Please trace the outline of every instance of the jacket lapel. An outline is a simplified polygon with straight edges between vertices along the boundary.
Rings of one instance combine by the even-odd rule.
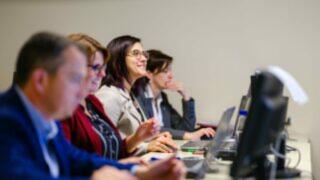
[[[152,105],[152,98],[149,98],[145,97],[145,96],[142,92],[140,95],[136,97],[137,101],[142,105],[139,107],[142,107],[143,111],[148,119],[154,117]]]
[[[58,139],[62,138],[59,136],[61,135],[60,132],[59,132],[56,137],[52,140],[53,142],[54,147],[56,155],[59,165],[60,175],[69,176],[70,174],[70,164],[68,160],[64,157],[67,157],[64,150],[60,140]],[[60,128],[59,129],[60,131]]]
[[[171,127],[170,113],[168,107],[167,109],[166,103],[168,103],[168,100],[166,95],[162,92],[161,95],[163,99],[162,103],[161,104],[162,118],[164,126],[165,127]]]
[[[136,101],[138,100],[132,100],[128,92],[123,91],[125,90],[119,89],[121,96],[125,99],[126,105],[125,103],[126,108],[129,108],[129,110],[127,111],[130,115],[136,119],[139,124],[142,124],[140,123],[146,119],[146,118],[143,112],[142,112],[138,102]],[[141,113],[138,112],[138,110],[139,108]],[[137,102],[134,102],[135,101]],[[134,104],[135,103],[137,104]]]

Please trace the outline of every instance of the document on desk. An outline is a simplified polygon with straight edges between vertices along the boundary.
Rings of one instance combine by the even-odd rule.
[[[280,80],[288,90],[291,95],[292,98],[297,104],[302,105],[303,105],[308,102],[308,96],[307,94],[300,85],[294,77],[288,72],[281,68],[277,66],[270,66],[266,68],[266,71],[270,72]]]

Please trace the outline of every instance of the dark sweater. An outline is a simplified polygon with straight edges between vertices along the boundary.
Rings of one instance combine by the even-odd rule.
[[[73,114],[72,117],[66,120],[62,121],[62,128],[66,138],[73,144],[76,146],[89,152],[94,152],[101,156],[103,155],[104,150],[101,138],[96,131],[91,121],[84,111],[85,110],[83,106],[79,105]],[[112,122],[105,113],[102,105],[100,101],[93,95],[89,95],[86,99],[86,101],[90,101],[91,103],[99,114],[101,118],[103,118],[108,125],[112,128],[115,134],[121,139],[121,137],[118,130]],[[123,158],[128,156],[126,149],[126,145],[125,140],[121,140],[121,145],[119,151],[119,155],[117,159]],[[109,152],[107,152],[106,157],[109,157]]]

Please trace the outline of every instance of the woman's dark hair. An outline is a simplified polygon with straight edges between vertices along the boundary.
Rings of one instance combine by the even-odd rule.
[[[166,69],[171,63],[172,63],[173,59],[172,57],[164,53],[159,50],[152,49],[147,51],[149,55],[149,58],[147,62],[147,70],[153,73],[159,73]]]
[[[110,59],[107,64],[106,73],[106,75],[102,81],[102,85],[112,86],[111,85],[121,88],[123,88],[123,78],[128,79],[128,71],[125,60],[128,53],[131,47],[136,43],[140,43],[141,41],[140,39],[132,36],[126,35],[122,36],[121,36],[114,39],[107,45],[107,49],[110,54]]]
[[[147,62],[147,71],[152,72],[150,73],[156,74],[161,72],[167,69],[170,64],[172,63],[173,59],[172,57],[164,53],[159,50],[152,49],[147,51],[149,55],[149,58]],[[132,89],[132,92],[136,95],[145,91],[146,86],[149,82],[149,79],[146,77],[141,77],[143,78],[139,78],[135,83]]]

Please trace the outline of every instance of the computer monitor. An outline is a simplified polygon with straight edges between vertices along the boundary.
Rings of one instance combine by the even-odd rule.
[[[251,101],[252,98],[258,96],[258,95],[263,93],[269,96],[277,96],[282,95],[283,91],[283,86],[281,82],[275,78],[273,78],[273,75],[269,73],[262,73],[264,74],[262,77],[261,73],[263,72],[257,72],[250,76],[250,85],[248,90],[247,95],[242,96],[239,107],[238,112],[238,113],[233,131],[232,137],[235,138],[239,138],[240,134],[243,130],[245,122],[246,119],[248,114]],[[261,88],[262,84],[266,84],[264,88]],[[260,92],[260,91],[264,91],[265,92]]]
[[[263,97],[253,102],[248,115],[242,135],[241,135],[236,157],[233,163],[231,170],[231,176],[236,177],[245,177],[249,175],[252,175],[260,179],[265,177],[267,172],[265,172],[267,167],[264,166],[266,155],[269,151],[270,145],[272,145],[275,140],[275,138],[281,131],[279,127],[282,123],[286,113],[288,99],[284,97],[278,97],[274,99],[265,97]],[[276,126],[278,126],[273,132],[271,129]]]
[[[237,151],[237,155],[231,167],[230,174],[233,177],[238,178],[250,176],[254,176],[258,179],[265,179],[269,177],[270,167],[266,155],[269,153],[271,145],[275,143],[276,139],[281,133],[283,131],[286,118],[288,99],[287,97],[282,96],[283,88],[283,84],[273,75],[267,72],[262,72],[255,75],[253,80],[251,82],[251,102],[248,115],[245,124],[244,129],[241,135]]]

